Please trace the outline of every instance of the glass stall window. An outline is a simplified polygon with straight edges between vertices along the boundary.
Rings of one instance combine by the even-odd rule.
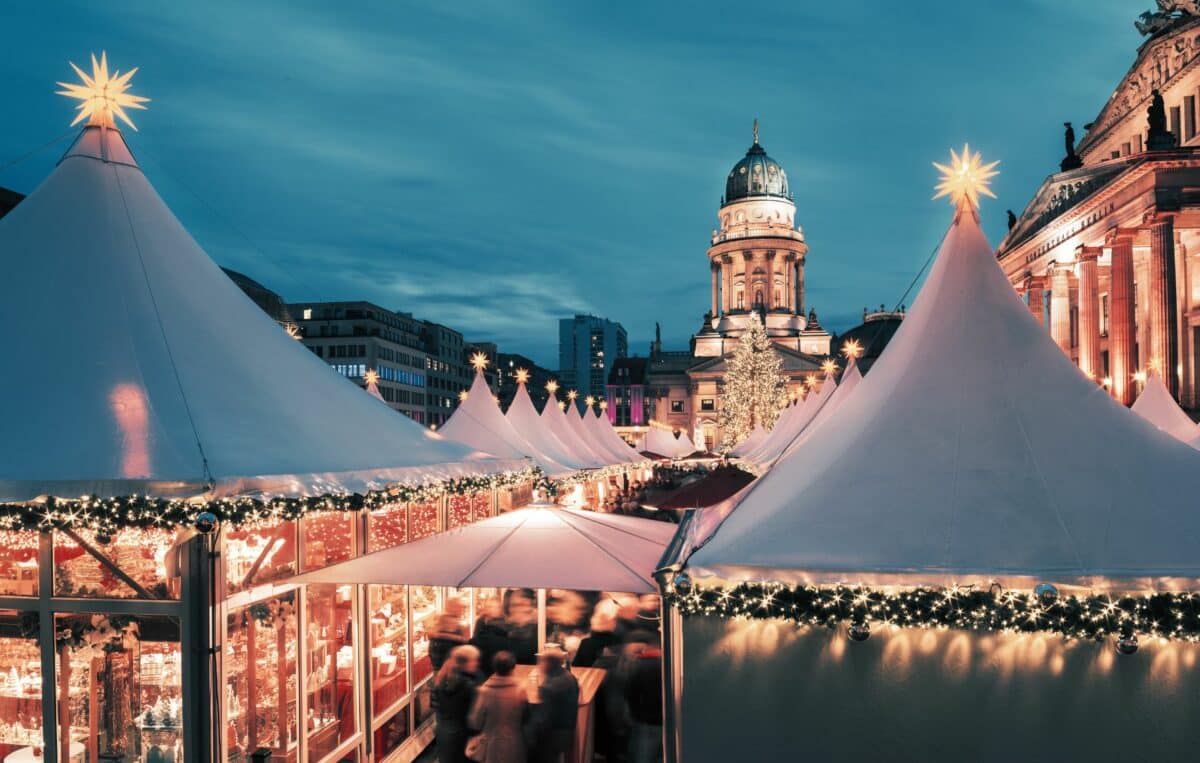
[[[272,761],[294,761],[298,744],[297,625],[294,592],[249,605],[228,617],[225,660],[226,742],[230,760],[246,760],[256,749],[267,748],[273,750]]]
[[[432,586],[409,586],[410,594],[410,608],[412,627],[411,641],[412,645],[412,672],[414,687],[432,674],[433,670],[430,654],[430,638],[436,619],[438,608],[438,589]]]
[[[62,759],[87,763],[179,763],[183,761],[182,695],[179,621],[169,617],[72,614],[58,616],[56,630],[59,649],[57,667],[59,720],[60,726],[58,744]]]
[[[128,528],[111,537],[97,534],[88,530],[59,530],[54,533],[54,594],[65,597],[128,598],[177,598],[179,594],[179,579],[169,553],[178,541],[178,532],[163,528],[142,529]]]
[[[370,616],[369,626],[371,663],[372,709],[373,717],[382,717],[395,707],[408,693],[408,594],[406,586],[385,585],[370,585],[368,589]]]
[[[42,710],[41,706],[43,685],[37,629],[38,617],[36,613],[20,613],[4,609],[0,614],[0,760],[20,759],[23,755],[35,760],[41,754],[43,745]]]
[[[357,706],[353,587],[348,585],[338,586],[327,584],[306,586],[305,598],[307,610],[305,647],[306,651],[306,729],[308,736],[308,760],[313,763],[323,760],[343,743],[349,741],[357,731]]]
[[[38,531],[17,531],[0,531],[0,595],[33,596],[38,595],[38,567],[39,535]]]
[[[296,527],[293,521],[274,520],[230,529],[225,533],[225,560],[228,593],[233,593],[258,585],[290,577],[296,573]]]
[[[374,733],[374,750],[376,759],[381,760],[399,748],[410,736],[409,727],[411,711],[410,707],[404,706],[398,710],[395,714],[377,728]]]
[[[371,512],[369,516],[367,538],[368,552],[389,548],[405,543],[408,539],[408,507],[403,504],[396,504],[381,510]]]
[[[302,566],[304,570],[311,570],[351,559],[356,555],[355,523],[357,519],[357,512],[342,512],[322,512],[305,516],[301,521],[303,548]]]

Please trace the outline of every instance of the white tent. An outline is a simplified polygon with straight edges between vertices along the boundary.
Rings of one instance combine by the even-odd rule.
[[[729,451],[729,455],[733,457],[737,457],[752,451],[760,445],[769,433],[757,424],[748,436]],[[781,418],[789,413],[792,409],[788,408],[781,414]]]
[[[691,453],[691,448],[684,449],[678,439],[669,431],[656,427],[652,427],[646,432],[644,450],[667,458],[678,458]]]
[[[1119,578],[1200,575],[1200,516],[1187,497],[1200,494],[1200,454],[1123,408],[1081,374],[1030,315],[999,268],[974,215],[967,210],[956,218],[916,303],[885,352],[837,411],[837,426],[823,427],[755,483],[717,531],[688,561],[694,575],[733,579],[873,582],[901,577],[906,584],[1012,576],[1064,582]]]
[[[588,468],[597,468],[605,465],[605,461],[596,454],[592,450],[579,436],[569,424],[566,412],[561,408],[559,402],[552,396],[543,408],[541,417],[549,429],[566,447],[576,463],[584,464]]]
[[[447,438],[479,450],[504,458],[529,458],[547,474],[562,474],[572,470],[539,451],[516,430],[502,412],[482,372],[477,371],[467,396],[440,430],[441,434]]]
[[[1189,442],[1200,435],[1200,428],[1179,406],[1171,395],[1160,376],[1154,372],[1149,372],[1143,391],[1131,407],[1133,411],[1164,431],[1185,442]]]
[[[299,576],[297,583],[338,583],[405,584],[471,587],[565,588],[574,590],[643,593],[658,591],[651,575],[675,529],[673,524],[639,518],[577,510],[527,507],[433,536],[370,554]]]
[[[383,415],[380,405],[290,337],[239,290],[189,235],[153,189],[116,128],[86,127],[48,178],[0,222],[0,254],[6,275],[0,281],[0,315],[9,328],[8,351],[27,371],[0,374],[0,419],[5,423],[0,452],[0,499],[23,500],[44,494],[78,496],[231,494],[252,491],[299,494],[365,490],[392,482],[483,473],[521,464],[479,460],[480,456],[400,416]]]
[[[590,455],[601,466],[607,466],[613,462],[613,456],[597,443],[593,439],[589,430],[582,418],[582,413],[573,401],[568,403],[567,407],[563,414],[567,426],[576,438],[582,450]]]
[[[635,463],[645,460],[628,445],[617,433],[603,412],[597,411],[594,416],[585,414],[585,425],[589,427],[595,441],[612,453],[616,463]]]
[[[574,455],[551,429],[548,422],[539,415],[528,393],[525,383],[521,382],[505,416],[516,432],[540,452],[563,466],[567,471],[576,471],[587,466],[587,462]],[[549,401],[546,405],[554,405],[553,401]]]
[[[771,464],[784,452],[821,412],[836,393],[839,384],[831,377],[826,377],[818,390],[809,393],[799,405],[790,409],[791,413],[784,421],[779,421],[759,447],[745,456],[743,460],[761,467]]]
[[[678,440],[678,449],[680,456],[687,456],[699,450],[692,441],[686,431],[680,433]]]
[[[841,379],[824,404],[816,412],[811,419],[785,446],[773,461],[781,461],[807,439],[818,435],[823,426],[836,426],[836,412],[857,386],[863,377],[855,360],[851,359],[843,373]]]

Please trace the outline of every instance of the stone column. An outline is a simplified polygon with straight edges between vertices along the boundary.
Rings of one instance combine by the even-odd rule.
[[[1173,397],[1178,398],[1178,348],[1176,340],[1178,327],[1173,217],[1159,213],[1147,218],[1150,235],[1149,278],[1148,288],[1149,302],[1148,306],[1150,338],[1149,354],[1144,366],[1158,371]]]
[[[1030,276],[1026,277],[1025,286],[1028,308],[1038,323],[1044,325],[1045,310],[1044,309],[1044,300],[1045,280],[1043,276]]]
[[[721,266],[723,275],[722,290],[723,314],[728,314],[732,308],[732,260],[730,255],[721,255]]]
[[[1105,242],[1111,249],[1109,313],[1109,369],[1112,380],[1112,394],[1120,402],[1126,405],[1132,404],[1134,397],[1134,386],[1132,378],[1134,371],[1134,339],[1135,329],[1133,291],[1134,286],[1133,269],[1133,230],[1119,228],[1109,232]]]
[[[1050,307],[1051,336],[1059,347],[1070,357],[1071,351],[1070,320],[1070,287],[1069,278],[1070,268],[1062,264],[1052,263],[1049,269],[1049,274],[1051,298]]]
[[[773,249],[766,252],[766,263],[767,285],[764,297],[765,306],[768,312],[775,308],[774,299],[774,277],[775,269],[774,264],[776,253]]]
[[[804,315],[804,302],[803,298],[804,294],[804,269],[803,271],[804,261],[803,256],[797,258],[795,265],[795,279],[794,286],[795,292],[794,296],[795,314],[800,315]]]
[[[718,302],[718,280],[720,271],[720,267],[716,260],[711,261],[711,316],[717,316],[719,307]]]
[[[1102,250],[1098,247],[1080,247],[1077,251],[1078,269],[1079,331],[1079,365],[1084,374],[1095,380],[1099,380],[1102,375],[1102,370],[1099,337],[1100,326],[1098,258]]]

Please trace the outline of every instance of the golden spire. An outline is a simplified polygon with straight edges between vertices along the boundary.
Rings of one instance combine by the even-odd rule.
[[[980,194],[996,198],[990,189],[990,180],[999,173],[994,168],[998,165],[998,161],[984,165],[978,152],[972,154],[969,145],[965,145],[961,156],[951,149],[951,162],[949,166],[934,162],[933,164],[942,174],[933,200],[947,195],[957,210],[967,209],[978,210]]]
[[[753,121],[753,141],[756,146],[759,142],[759,122],[756,116]]]
[[[92,53],[92,76],[88,75],[71,61],[70,65],[81,79],[83,84],[59,82],[55,83],[64,89],[55,93],[79,100],[78,113],[71,127],[88,118],[88,125],[115,128],[114,116],[118,117],[136,131],[137,129],[124,109],[144,109],[149,99],[128,93],[129,82],[138,69],[134,68],[122,75],[118,70],[109,75],[106,53],[102,52],[99,62]]]

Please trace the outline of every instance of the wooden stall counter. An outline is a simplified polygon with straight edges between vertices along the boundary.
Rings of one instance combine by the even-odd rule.
[[[577,668],[569,669],[579,684],[579,707],[577,721],[574,755],[566,763],[591,763],[594,751],[594,730],[595,722],[594,699],[604,679],[606,671],[598,668]],[[530,679],[535,667],[530,665],[519,665],[514,668],[513,676],[518,682],[527,687],[528,701],[532,704],[539,704],[538,685]]]

